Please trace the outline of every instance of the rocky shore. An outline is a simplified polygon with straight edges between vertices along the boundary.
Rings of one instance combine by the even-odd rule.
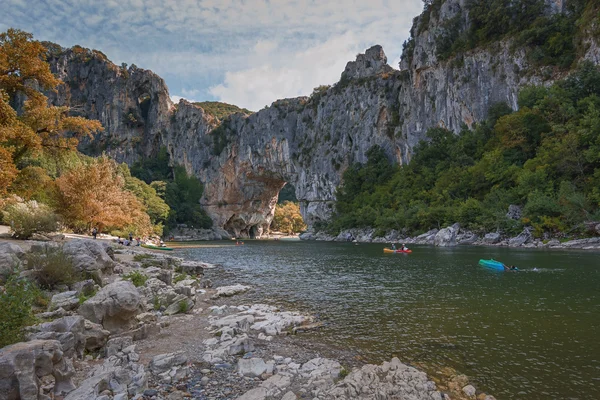
[[[363,229],[351,229],[342,231],[339,235],[335,236],[322,232],[309,231],[300,235],[300,240],[337,241],[353,241],[371,243],[399,243],[429,245],[444,247],[451,247],[459,245],[465,245],[532,248],[567,249],[600,250],[600,236],[595,237],[562,241],[555,238],[542,239],[534,238],[531,228],[524,228],[522,232],[516,236],[512,237],[496,232],[489,233],[482,235],[461,228],[459,224],[455,224],[442,229],[433,229],[420,235],[411,237],[396,231],[389,232],[384,236],[376,236],[376,230],[371,228]],[[600,235],[600,223],[594,228],[596,233]]]
[[[202,262],[186,260],[166,254],[90,240],[77,239],[66,242],[20,242],[0,241],[0,273],[5,275],[15,268],[22,279],[30,279],[36,267],[28,264],[28,253],[47,253],[49,248],[58,249],[66,255],[72,267],[93,277],[48,292],[49,304],[36,314],[37,324],[27,328],[26,341],[0,348],[0,398],[10,400],[24,399],[107,400],[142,399],[233,399],[250,400],[273,399],[405,399],[418,400],[447,399],[494,399],[469,385],[467,376],[457,375],[436,383],[424,373],[394,358],[379,365],[363,365],[346,354],[305,339],[301,333],[320,328],[317,318],[271,304],[246,304],[245,294],[254,289],[236,282],[213,289],[210,276],[221,267]]]

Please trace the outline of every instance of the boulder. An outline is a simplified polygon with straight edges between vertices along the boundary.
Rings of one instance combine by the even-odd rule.
[[[64,358],[60,343],[55,340],[34,340],[27,342],[20,342],[0,349],[0,398],[7,400],[37,400],[40,392],[41,378],[50,375],[54,376],[55,381],[53,391],[56,395],[62,396],[72,391],[75,387],[71,379],[75,372],[72,364],[68,359]]]
[[[208,264],[196,261],[183,261],[180,265],[180,269],[182,273],[185,273],[191,275],[204,275],[204,270],[209,268],[214,267]]]
[[[143,274],[150,278],[154,278],[159,280],[163,282],[167,285],[172,285],[173,272],[170,270],[157,267],[149,267],[144,270]]]
[[[164,312],[167,315],[173,315],[179,313],[184,313],[190,310],[194,307],[194,302],[189,298],[185,295],[181,294],[174,299]]]
[[[251,358],[247,359],[240,359],[238,362],[238,373],[244,376],[254,377],[258,377],[267,371],[267,365],[262,358]]]
[[[476,389],[472,385],[468,385],[462,388],[462,390],[468,398],[474,398],[476,394]]]
[[[530,241],[532,237],[531,231],[527,228],[525,228],[519,235],[513,238],[509,239],[508,245],[511,247],[518,247],[523,245]]]
[[[435,235],[434,240],[434,245],[440,247],[452,247],[457,245],[456,238],[459,230],[457,224],[454,225],[441,230]]]
[[[231,296],[248,291],[250,287],[239,284],[235,285],[218,287],[216,293],[213,297],[214,298],[223,297],[227,297]]]
[[[136,287],[129,281],[118,281],[108,285],[103,288],[93,297],[84,302],[78,309],[78,313],[92,322],[102,324],[103,327],[113,333],[119,333],[129,329],[135,320],[134,316],[140,312],[140,296]]]
[[[101,324],[94,323],[88,320],[84,321],[85,330],[83,334],[84,337],[85,349],[89,351],[97,351],[105,346],[110,335],[110,331],[104,329]]]
[[[12,243],[6,242],[0,242],[0,278],[9,274],[16,268],[20,266],[25,254],[21,247]]]
[[[330,389],[326,389],[325,395],[318,397],[328,399],[401,399],[422,400],[443,399],[447,398],[437,390],[434,382],[430,381],[425,373],[401,363],[396,357],[389,362],[385,362],[380,366],[369,364],[354,370]]]
[[[70,357],[77,356],[82,359],[85,343],[85,337],[84,333],[85,329],[84,319],[80,316],[66,316],[59,319],[30,327],[27,329],[31,332],[28,336],[29,340],[58,340],[61,344],[61,348],[66,357]]]
[[[507,218],[513,220],[518,220],[521,218],[522,214],[522,210],[520,206],[514,205],[509,205],[507,214],[506,215]]]
[[[71,260],[76,270],[91,273],[111,273],[115,266],[115,262],[110,256],[110,248],[107,244],[100,241],[81,239],[76,239],[68,242],[63,245],[63,251]]]
[[[79,300],[77,291],[69,291],[61,293],[55,294],[51,299],[49,307],[50,311],[53,311],[62,308],[67,311],[73,310],[80,306]]]
[[[499,233],[495,232],[491,233],[489,233],[484,236],[483,241],[486,244],[494,244],[499,243],[501,239],[501,235]]]

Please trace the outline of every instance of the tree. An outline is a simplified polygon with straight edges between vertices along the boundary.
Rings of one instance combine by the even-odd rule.
[[[69,107],[48,106],[48,100],[41,90],[52,90],[62,82],[51,74],[49,65],[45,60],[45,47],[39,42],[32,40],[31,34],[15,29],[10,29],[0,35],[0,164],[2,168],[0,173],[1,195],[16,177],[16,165],[24,156],[48,149],[60,150],[75,149],[80,138],[86,136],[91,137],[96,132],[102,130],[100,122],[78,117],[69,116]]]
[[[277,204],[276,207],[274,217],[270,229],[276,231],[292,234],[301,232],[305,230],[306,226],[300,212],[298,204],[289,201],[285,201],[281,204]]]
[[[65,223],[76,231],[85,231],[97,226],[101,231],[107,229],[121,229],[130,226],[138,235],[150,233],[152,229],[149,216],[145,213],[146,209],[133,193],[125,189],[125,180],[119,173],[115,162],[103,156],[86,165],[79,166],[64,174],[56,180],[59,190],[59,197],[60,211],[65,219]]]

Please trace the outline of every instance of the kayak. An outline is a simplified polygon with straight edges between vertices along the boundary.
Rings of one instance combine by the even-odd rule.
[[[491,259],[490,260],[480,259],[478,264],[484,267],[496,270],[504,271],[505,270],[504,265],[503,263],[495,260]]]
[[[388,248],[385,248],[383,249],[384,253],[406,253],[404,254],[412,253],[412,250],[409,249],[407,250],[396,249],[396,250]]]
[[[150,245],[142,244],[141,247],[142,247],[155,250],[172,251],[173,249],[174,248],[165,247]]]

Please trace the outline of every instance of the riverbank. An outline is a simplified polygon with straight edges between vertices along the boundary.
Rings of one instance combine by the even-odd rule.
[[[348,229],[335,236],[322,232],[309,231],[298,236],[302,240],[332,241],[343,242],[384,243],[403,243],[408,244],[431,245],[442,247],[451,247],[461,245],[526,248],[569,249],[592,250],[600,250],[600,236],[580,239],[560,240],[555,238],[544,240],[535,238],[530,228],[525,228],[519,235],[510,237],[496,232],[480,235],[471,231],[462,229],[458,223],[440,230],[434,229],[417,236],[408,236],[396,231],[389,232],[384,236],[377,236],[377,231],[371,228],[361,229]],[[596,229],[600,235],[600,223]]]
[[[67,377],[69,388],[78,387],[64,398],[69,400],[143,398],[168,399],[188,398],[203,399],[275,399],[312,398],[327,399],[374,398],[378,396],[412,395],[416,399],[447,398],[458,399],[476,393],[465,377],[458,375],[436,385],[425,374],[394,359],[381,365],[362,365],[351,350],[334,348],[303,337],[301,333],[320,327],[316,317],[285,310],[284,306],[246,303],[253,289],[240,284],[212,288],[211,276],[220,267],[137,248],[118,246],[101,241],[74,239],[60,243],[20,242],[13,241],[2,244],[5,254],[24,259],[23,250],[32,251],[49,246],[76,249],[78,267],[99,272],[102,286],[95,284],[96,294],[81,303],[77,287],[88,285],[73,284],[69,291],[53,291],[49,307],[53,314],[38,313],[47,322],[29,329],[31,341],[1,349],[0,359],[6,360],[45,341],[44,346],[57,345],[53,339],[57,339],[68,362],[52,371],[55,376]],[[43,377],[36,389],[46,394],[58,389]],[[138,287],[123,279],[142,274],[146,279]],[[20,251],[14,247],[15,242],[24,247]],[[69,361],[77,368],[69,369]]]

